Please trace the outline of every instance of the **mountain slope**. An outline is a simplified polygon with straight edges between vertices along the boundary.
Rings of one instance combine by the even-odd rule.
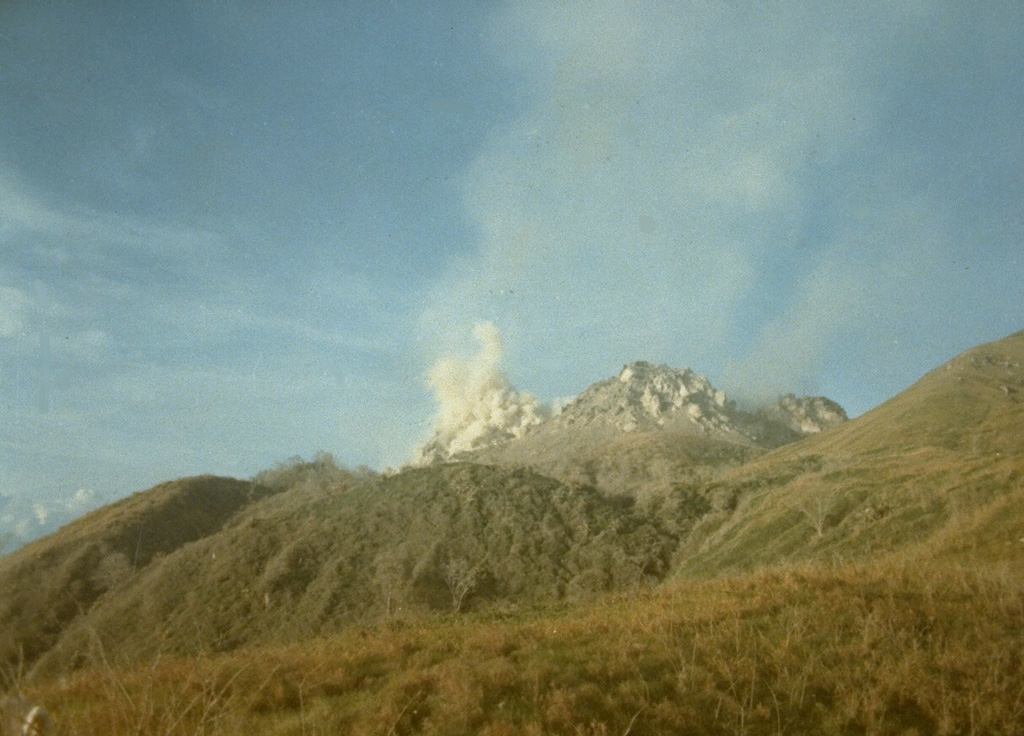
[[[1002,452],[1019,455],[1024,451],[1024,435],[1021,431],[1020,415],[1024,403],[1024,330],[1000,340],[978,346],[955,357],[926,374],[909,388],[859,418],[856,423],[809,445],[840,455],[934,447],[974,455],[997,455]]]
[[[386,622],[278,647],[254,647],[236,653],[188,658],[160,657],[126,668],[97,667],[35,684],[27,694],[60,718],[61,733],[112,736],[186,734],[286,736],[303,733],[378,736],[391,733],[427,736],[522,734],[664,734],[674,736],[812,734],[1020,734],[1024,639],[1024,577],[942,564],[894,564],[791,567],[701,581],[688,580],[647,591],[605,596],[586,604],[515,611],[504,610]]]
[[[622,503],[585,488],[572,488],[535,474],[481,466],[452,464],[415,470],[314,493],[298,487],[249,506],[221,530],[179,548],[124,579],[63,630],[39,662],[40,670],[52,671],[85,663],[99,641],[107,657],[130,658],[161,652],[221,651],[256,642],[293,640],[410,610],[451,610],[496,601],[508,604],[578,598],[659,580],[666,574],[675,540],[671,534]]]
[[[529,429],[522,437],[502,442],[459,456],[467,460],[492,464],[529,467],[562,480],[591,484],[607,493],[630,496],[647,503],[664,496],[678,481],[708,480],[724,468],[738,466],[767,450],[846,421],[846,415],[840,406],[822,397],[783,396],[776,404],[755,412],[742,411],[706,378],[687,368],[681,370],[639,361],[627,365],[617,375],[591,385],[549,419]]]
[[[550,434],[532,434],[515,441],[473,452],[467,457],[474,462],[505,467],[525,467],[568,483],[590,485],[609,495],[633,498],[645,507],[665,496],[679,483],[708,482],[725,469],[738,466],[763,454],[766,450],[751,445],[698,435],[689,430],[673,428],[625,433],[607,428],[579,433]]]
[[[1024,331],[968,351],[930,372],[902,393],[855,420],[765,454],[725,475],[700,492],[734,498],[735,509],[727,514],[707,515],[681,548],[676,560],[680,571],[708,573],[788,560],[864,558],[921,543],[926,554],[953,554],[992,559],[1021,557],[1024,547],[1024,412]]]
[[[10,551],[30,541],[55,532],[60,528],[89,512],[113,501],[113,497],[105,496],[90,489],[79,489],[71,497],[57,501],[52,499],[45,501],[34,498],[0,492],[0,554]]]
[[[23,658],[45,674],[91,662],[101,644],[104,658],[131,660],[163,652],[215,651],[307,637],[420,612],[538,604],[654,584],[668,577],[706,576],[803,561],[836,564],[853,560],[924,556],[989,565],[1024,561],[1024,331],[957,356],[872,412],[770,450],[676,423],[694,415],[684,401],[648,414],[652,427],[623,432],[618,420],[589,412],[619,388],[608,384],[597,401],[577,403],[564,430],[504,444],[523,453],[495,459],[496,464],[444,463],[385,476],[336,472],[318,477],[317,464],[261,474],[261,484],[206,477],[174,481],[107,507],[0,560],[0,653],[8,666]],[[618,484],[604,489],[566,483],[515,465],[518,461],[601,478]],[[787,410],[795,422],[831,405],[812,401]],[[644,485],[661,490],[641,504],[628,497]]]
[[[0,662],[32,661],[53,645],[67,625],[122,579],[147,566],[155,559],[218,530],[243,507],[271,494],[272,490],[247,482],[202,475],[161,484],[145,493],[139,493],[91,513],[47,537],[27,545],[0,560],[0,633]]]

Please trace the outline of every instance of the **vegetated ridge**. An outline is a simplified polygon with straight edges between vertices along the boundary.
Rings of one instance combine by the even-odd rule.
[[[166,554],[217,532],[242,506],[269,495],[272,491],[245,481],[209,476],[165,483],[112,504],[71,523],[55,533],[0,559],[0,622],[0,650],[6,663],[33,662],[61,636],[66,626],[77,619],[120,580],[130,578]]]
[[[706,520],[679,548],[679,571],[691,573],[744,569],[787,560],[830,559],[864,559],[918,543],[929,554],[990,560],[1018,558],[1024,550],[1024,383],[1024,331],[973,349],[930,371],[910,388],[851,422],[778,449],[731,471],[699,492],[735,498],[735,513]]]

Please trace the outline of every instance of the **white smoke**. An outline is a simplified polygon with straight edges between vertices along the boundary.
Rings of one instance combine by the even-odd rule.
[[[438,412],[433,435],[427,443],[417,450],[413,464],[424,464],[449,458],[460,453],[520,437],[532,426],[550,416],[550,409],[529,393],[516,391],[500,367],[503,351],[500,333],[492,322],[481,322],[474,327],[473,334],[479,344],[479,349],[469,360],[459,356],[445,357],[436,362],[428,375],[428,383],[434,391]]]

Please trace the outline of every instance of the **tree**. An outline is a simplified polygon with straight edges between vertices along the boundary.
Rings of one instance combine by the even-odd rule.
[[[480,571],[479,566],[473,566],[463,557],[458,557],[449,560],[444,566],[443,576],[451,594],[453,612],[460,612],[465,597],[475,588],[479,578]]]
[[[406,565],[404,559],[404,550],[389,548],[381,552],[374,560],[375,583],[385,602],[385,614],[388,618],[392,615],[394,605],[402,599],[406,584]]]
[[[819,496],[814,503],[806,502],[800,505],[799,510],[804,514],[815,531],[817,537],[822,537],[829,518],[829,511],[828,504]]]

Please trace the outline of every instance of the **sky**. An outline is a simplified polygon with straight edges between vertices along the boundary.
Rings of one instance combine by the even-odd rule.
[[[551,403],[640,359],[692,368],[735,398],[752,403],[786,392],[828,395],[856,417],[962,350],[1024,328],[1024,5],[1016,0],[904,2],[428,2],[377,0],[343,2],[0,2],[0,495],[54,504],[114,498],[184,474],[215,473],[246,477],[289,457],[326,451],[347,465],[396,466],[410,458],[440,413],[430,383],[432,368],[472,357],[480,324],[493,325],[507,383]]]

